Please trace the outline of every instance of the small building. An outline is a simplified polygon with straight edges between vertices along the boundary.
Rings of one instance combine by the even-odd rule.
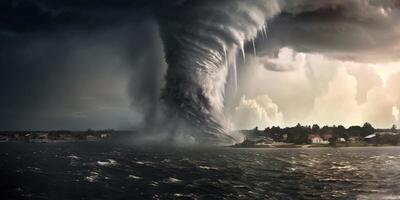
[[[324,140],[320,136],[316,134],[311,134],[308,136],[308,140],[313,144],[326,144],[330,142]]]
[[[348,138],[348,142],[352,143],[356,143],[361,141],[361,138],[356,136],[353,136]]]
[[[377,134],[375,133],[368,135],[364,137],[364,140],[369,143],[373,143],[377,140],[376,139]]]
[[[257,141],[256,140],[256,145],[264,145],[271,144],[275,141],[273,139],[269,137],[264,137],[266,138],[261,139]]]
[[[377,135],[398,135],[398,133],[390,132],[377,132],[373,134]]]
[[[109,135],[106,133],[102,133],[100,136],[100,138],[105,139],[106,137],[107,139]]]
[[[336,142],[341,143],[347,142],[346,141],[346,139],[341,137],[339,138],[337,138]]]
[[[376,137],[377,134],[375,133],[373,134],[371,134],[364,137],[364,139],[370,139]]]
[[[384,144],[399,145],[400,137],[400,136],[398,133],[388,132],[377,132],[364,137],[364,141],[368,143],[375,144]]]

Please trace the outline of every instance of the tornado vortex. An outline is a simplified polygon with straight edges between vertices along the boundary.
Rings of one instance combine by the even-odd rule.
[[[245,60],[244,44],[253,40],[259,33],[264,34],[266,31],[265,22],[279,12],[279,4],[274,0],[253,0],[249,1],[237,0],[201,1],[189,0],[171,6],[167,12],[159,13],[158,18],[161,36],[164,44],[165,57],[168,67],[166,78],[166,85],[163,91],[162,99],[172,113],[181,119],[192,128],[190,132],[197,140],[204,140],[204,138],[218,138],[226,141],[235,140],[228,133],[225,119],[223,115],[225,85],[227,77],[229,71],[233,72],[233,79],[236,79],[236,54],[242,55]]]

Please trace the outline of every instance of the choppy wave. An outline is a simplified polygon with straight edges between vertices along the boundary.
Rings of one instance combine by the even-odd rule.
[[[45,144],[20,144],[11,144],[14,148],[7,148],[0,153],[1,162],[0,167],[0,183],[3,193],[2,199],[23,199],[28,197],[32,199],[108,199],[289,199],[400,199],[400,164],[399,147],[376,148],[349,148],[337,149],[333,148],[293,149],[233,149],[229,148],[197,149],[159,149],[155,148],[139,149],[128,146],[99,144],[93,143],[83,146],[71,143],[69,144],[59,144],[62,148]],[[81,159],[74,161],[76,165],[70,165],[71,159],[67,156],[73,154]],[[48,149],[40,154],[32,153],[39,149]]]

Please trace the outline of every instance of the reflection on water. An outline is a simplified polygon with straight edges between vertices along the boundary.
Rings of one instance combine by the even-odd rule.
[[[103,143],[66,143],[64,144],[1,144],[0,159],[1,192],[5,199],[168,199],[333,199],[400,199],[400,148],[394,147],[295,149],[233,149],[229,148],[201,149],[165,149],[141,148]]]

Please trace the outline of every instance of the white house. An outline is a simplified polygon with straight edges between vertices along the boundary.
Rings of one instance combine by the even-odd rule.
[[[309,135],[309,139],[312,144],[327,144],[330,142],[328,141],[323,140],[320,136],[316,134],[311,134],[313,135]]]

